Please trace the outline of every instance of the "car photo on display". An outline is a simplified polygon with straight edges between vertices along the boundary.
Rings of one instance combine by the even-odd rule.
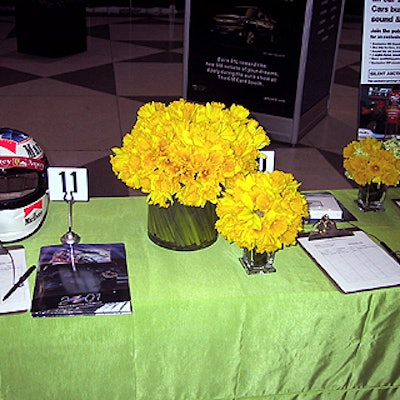
[[[213,16],[212,21],[212,32],[223,38],[236,38],[248,45],[253,45],[260,39],[264,40],[267,39],[271,44],[274,40],[274,34],[277,23],[266,10],[256,6],[236,6],[225,13],[220,13]]]

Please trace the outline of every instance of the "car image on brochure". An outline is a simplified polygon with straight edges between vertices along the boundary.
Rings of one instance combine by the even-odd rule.
[[[224,37],[238,38],[242,40],[248,45],[252,45],[259,39],[267,38],[272,43],[274,39],[274,33],[276,26],[276,21],[264,10],[256,6],[236,6],[226,13],[220,13],[213,16],[212,23],[212,32],[221,36]]]

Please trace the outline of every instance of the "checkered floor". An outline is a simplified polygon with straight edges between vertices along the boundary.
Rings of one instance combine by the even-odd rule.
[[[123,196],[135,194],[116,179],[110,169],[109,156],[112,147],[120,146],[122,137],[131,127],[134,122],[137,109],[145,102],[152,100],[169,101],[182,96],[184,19],[182,15],[139,15],[109,15],[87,14],[87,52],[59,58],[48,58],[18,53],[13,13],[3,12],[0,16],[0,126],[12,127],[30,133],[45,150],[52,166],[85,166],[89,170],[90,196]],[[356,137],[358,110],[358,96],[361,38],[361,19],[353,16],[345,16],[343,23],[336,69],[335,81],[328,115],[300,140],[296,146],[275,142],[269,146],[276,151],[276,168],[293,173],[302,184],[302,190],[347,188],[353,185],[343,177],[341,151],[343,146]]]

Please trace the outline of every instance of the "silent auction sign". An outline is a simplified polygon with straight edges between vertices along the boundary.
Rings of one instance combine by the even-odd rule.
[[[381,83],[383,84],[400,83],[400,0],[366,0],[364,13],[363,41],[361,75],[361,84]]]

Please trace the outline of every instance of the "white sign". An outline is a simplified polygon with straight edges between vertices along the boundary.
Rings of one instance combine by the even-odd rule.
[[[361,79],[361,84],[369,84],[380,83],[380,84],[400,82],[400,0],[365,0],[362,48]]]
[[[260,157],[259,160],[259,171],[266,172],[273,172],[274,168],[275,152],[276,151],[261,151],[265,156],[265,158]]]
[[[87,168],[48,167],[49,196],[50,200],[57,201],[79,201],[84,202],[88,201],[88,189]]]

